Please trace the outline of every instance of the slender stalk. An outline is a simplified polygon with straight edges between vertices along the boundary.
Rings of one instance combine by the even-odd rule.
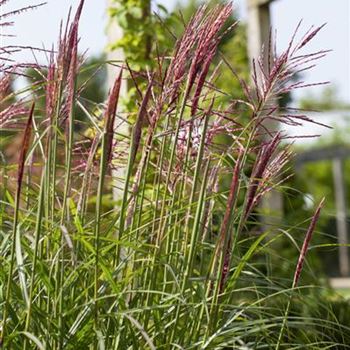
[[[304,261],[307,253],[308,247],[310,242],[318,220],[320,215],[321,210],[324,204],[324,197],[319,204],[313,216],[310,224],[306,233],[302,248],[300,252],[298,262],[296,266],[291,291],[293,292],[297,287],[303,267]],[[275,350],[279,350],[282,343],[282,339],[284,334],[287,323],[291,302],[292,295],[291,293],[288,302],[283,319],[282,325],[279,333],[278,340],[276,345]]]
[[[96,203],[96,211],[94,231],[95,252],[94,275],[94,325],[96,337],[99,327],[98,321],[99,317],[98,304],[99,282],[99,271],[100,249],[100,226],[102,211],[102,200],[107,161],[107,147],[108,145],[107,140],[108,134],[105,129],[102,136],[102,144],[100,168],[98,185]],[[97,341],[96,339],[94,347],[97,348]]]
[[[167,201],[167,192],[169,187],[172,170],[175,157],[178,139],[185,110],[186,106],[187,99],[189,92],[189,80],[187,80],[187,83],[180,107],[179,113],[177,117],[177,123],[173,143],[171,149],[170,157],[166,179],[164,187],[164,193],[161,202],[162,204],[159,219],[159,226],[157,231],[157,235],[155,241],[155,247],[153,255],[151,259],[150,269],[151,269],[149,282],[151,285],[156,282],[157,276],[158,268],[155,263],[156,263],[157,256],[161,250],[162,237],[163,237],[166,227],[167,219],[163,220],[165,216],[166,205]],[[153,296],[151,293],[147,293],[146,301],[146,305],[148,308],[151,303]],[[149,313],[148,311],[146,318],[145,325],[146,329],[147,329]],[[148,270],[145,275],[148,276]]]
[[[98,307],[99,279],[100,244],[100,223],[102,212],[102,201],[105,177],[108,163],[112,158],[113,135],[113,131],[117,109],[122,79],[123,70],[121,69],[119,74],[110,93],[107,108],[105,114],[105,122],[104,131],[102,137],[102,143],[99,180],[98,181],[97,197],[96,202],[96,212],[94,230],[95,257],[94,266],[94,323],[95,333],[94,348],[97,349],[98,343],[98,335],[99,331],[98,320],[99,316]]]
[[[37,213],[36,220],[35,234],[34,253],[31,276],[31,281],[29,295],[29,300],[27,313],[26,317],[25,328],[25,332],[29,331],[30,324],[32,316],[32,307],[34,292],[36,273],[37,262],[39,253],[39,244],[41,235],[42,227],[42,222],[44,207],[44,194],[46,193],[45,184],[46,170],[44,167],[41,178],[39,200]],[[23,348],[25,350],[27,349],[27,342],[28,344],[27,338],[25,338]]]
[[[200,220],[202,215],[202,211],[204,206],[208,172],[210,161],[211,160],[207,160],[204,172],[202,183],[197,205],[194,223],[192,231],[191,240],[189,250],[186,259],[184,276],[183,276],[180,293],[183,297],[190,274],[192,271],[195,251],[199,235]],[[181,304],[179,304],[176,308],[174,324],[170,338],[169,344],[172,344],[175,338],[176,331],[180,316]]]
[[[185,227],[186,232],[184,241],[185,247],[187,246],[190,228],[190,221],[192,209],[194,205],[195,196],[199,179],[203,157],[206,140],[207,134],[207,130],[209,119],[210,114],[211,106],[207,112],[205,112],[204,118],[204,122],[202,130],[201,142],[200,143],[196,161],[195,170],[193,178],[193,182],[189,201],[189,205],[187,214],[186,218]]]
[[[139,148],[140,141],[142,132],[142,125],[145,118],[147,114],[147,106],[149,98],[150,98],[153,85],[153,80],[151,80],[149,84],[141,105],[139,111],[136,121],[135,125],[133,127],[129,152],[125,181],[120,211],[119,223],[118,238],[119,242],[122,237],[124,232],[125,220],[125,212],[127,207],[129,187],[130,181],[135,160],[137,152]],[[146,162],[148,157],[149,148],[152,144],[152,136],[154,127],[150,128],[149,140],[146,145]],[[116,258],[116,263],[119,264],[120,254],[120,243],[117,247]],[[146,164],[142,164],[143,167]]]
[[[5,301],[3,315],[2,333],[0,337],[0,344],[3,344],[5,342],[7,327],[7,317],[9,309],[9,306],[11,295],[12,280],[13,276],[15,262],[16,242],[16,237],[18,225],[19,218],[20,204],[20,200],[23,180],[26,157],[29,148],[29,144],[31,136],[32,125],[32,121],[34,113],[35,104],[33,103],[31,108],[26,126],[24,132],[21,147],[18,167],[17,180],[17,185],[15,197],[14,214],[13,226],[12,233],[12,240],[10,258],[10,265],[7,282],[5,297]]]
[[[66,212],[68,209],[68,200],[70,195],[70,191],[72,171],[72,164],[74,140],[75,116],[75,104],[77,80],[76,72],[77,66],[77,54],[78,44],[77,33],[75,32],[73,40],[73,47],[72,58],[69,69],[69,79],[67,103],[69,107],[68,126],[68,141],[66,145],[66,159],[65,182],[61,212],[60,227],[63,227],[66,217]],[[63,285],[64,281],[65,253],[65,240],[61,229],[61,250],[60,275],[59,279],[61,287],[61,291],[59,301],[59,322],[60,334],[59,349],[62,349],[63,345],[64,331],[63,308],[64,298]]]
[[[165,184],[165,188],[162,200],[162,204],[160,214],[160,220],[159,227],[156,240],[157,251],[159,250],[159,246],[161,239],[164,234],[166,219],[163,224],[164,213],[165,214],[166,205],[167,201],[166,200],[167,192],[170,182],[171,175],[177,147],[178,147],[178,140],[181,127],[184,116],[187,100],[190,90],[190,83],[187,79],[187,83],[180,107],[179,113],[177,117],[177,124],[174,136],[173,144],[171,150],[168,168],[166,180]]]
[[[10,267],[8,275],[7,285],[6,289],[5,300],[3,315],[2,333],[0,339],[0,344],[4,344],[6,338],[7,326],[7,318],[10,300],[11,294],[12,279],[13,275],[15,257],[16,245],[16,234],[18,223],[19,210],[20,196],[20,187],[16,190],[15,202],[14,215],[12,235],[12,241],[10,259]]]

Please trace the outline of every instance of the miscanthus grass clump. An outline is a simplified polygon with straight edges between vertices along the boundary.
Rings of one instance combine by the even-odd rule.
[[[317,209],[305,237],[298,261],[283,261],[293,267],[289,281],[267,273],[274,242],[290,238],[288,229],[267,224],[260,214],[259,205],[267,194],[284,182],[291,152],[282,125],[313,122],[299,110],[278,107],[279,96],[305,85],[298,78],[300,72],[310,68],[325,52],[305,53],[305,47],[320,29],[312,29],[298,42],[294,37],[285,51],[274,54],[267,63],[258,58],[253,63],[252,86],[241,80],[245,99],[222,105],[217,101],[222,92],[215,88],[221,69],[212,65],[225,23],[232,13],[231,4],[217,6],[210,10],[202,6],[188,23],[171,56],[155,56],[154,70],[134,72],[125,64],[116,62],[121,68],[105,104],[95,105],[82,98],[84,86],[77,83],[84,57],[78,56],[79,20],[85,1],[81,1],[74,17],[62,28],[57,47],[48,53],[48,66],[33,66],[43,77],[27,89],[33,93],[24,95],[10,91],[9,86],[15,74],[22,74],[24,68],[10,60],[11,47],[0,47],[0,92],[1,100],[0,124],[7,137],[17,142],[18,156],[10,160],[3,156],[1,166],[1,301],[1,347],[9,349],[240,349],[301,348],[302,344],[312,344],[312,348],[331,348],[335,340],[322,338],[318,326],[339,327],[344,334],[350,330],[336,321],[304,316],[299,306],[309,298],[298,287],[308,247],[319,215],[321,204]],[[124,78],[139,85],[134,116],[121,113],[119,96]],[[125,123],[130,133],[121,136],[115,132]],[[121,196],[113,201],[111,194],[116,183]],[[1,14],[0,25],[5,28],[10,14]],[[78,109],[84,110],[85,121],[75,119]],[[125,175],[116,181],[112,176],[118,168]],[[276,121],[282,126],[278,131],[270,127]]]

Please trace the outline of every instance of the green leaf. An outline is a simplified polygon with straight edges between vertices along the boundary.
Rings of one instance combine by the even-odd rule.
[[[23,331],[18,334],[22,334],[24,335],[33,342],[37,346],[39,350],[46,350],[46,348],[42,342],[34,335],[31,333]]]

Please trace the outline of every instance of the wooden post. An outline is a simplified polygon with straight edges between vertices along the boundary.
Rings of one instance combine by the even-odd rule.
[[[344,177],[343,161],[339,158],[335,158],[333,161],[333,173],[335,194],[336,210],[336,214],[337,232],[339,247],[339,263],[340,273],[343,278],[349,276],[349,254],[348,247],[344,245],[348,243],[347,215],[346,196],[346,191]]]
[[[124,63],[125,59],[123,50],[121,48],[111,51],[109,50],[107,54],[107,59],[109,63],[107,67],[107,82],[108,90],[110,90],[120,72],[120,66]],[[122,198],[123,192],[123,185],[126,174],[125,164],[117,164],[112,172],[113,182],[113,199],[116,201]],[[123,31],[116,20],[112,21],[109,20],[107,29],[108,37],[108,43],[115,43],[123,37]],[[129,132],[128,126],[126,122],[121,122],[121,119],[117,117],[115,120],[115,131],[118,136],[118,139],[123,139],[122,135],[128,136]],[[127,81],[123,80],[120,93],[120,100],[127,96]],[[116,5],[116,0],[107,0],[107,8],[110,8]],[[120,102],[117,112],[117,113],[121,113]]]
[[[264,67],[268,67],[268,60],[272,53],[269,50],[270,33],[271,23],[270,10],[269,5],[274,0],[247,0],[248,25],[247,29],[248,49],[248,53],[251,64],[254,58],[255,60],[263,55],[262,59],[264,63]],[[271,224],[276,224],[280,223],[283,209],[283,199],[281,194],[275,189],[266,195],[261,206],[263,213],[263,221],[266,226],[269,226],[266,219],[266,217]],[[278,130],[278,124],[269,120],[268,125],[264,125],[270,130]],[[261,78],[262,73],[257,70],[259,80]]]
[[[268,47],[271,24],[270,10],[269,6],[272,0],[248,0],[247,7],[248,5],[248,30],[247,34],[248,42],[248,52],[251,63],[253,58],[257,59],[257,58],[261,56],[263,46],[265,48],[263,57],[264,63],[266,63],[271,52],[268,51]]]

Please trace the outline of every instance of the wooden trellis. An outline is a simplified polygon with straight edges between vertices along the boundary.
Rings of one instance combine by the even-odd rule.
[[[337,235],[339,246],[339,269],[341,277],[349,277],[350,269],[350,261],[348,243],[347,205],[346,200],[346,189],[344,175],[344,167],[343,167],[345,159],[350,158],[350,148],[343,146],[336,146],[307,151],[296,156],[296,169],[301,168],[305,163],[322,161],[327,160],[332,161],[333,169],[333,176],[334,192],[336,207],[336,219]]]

